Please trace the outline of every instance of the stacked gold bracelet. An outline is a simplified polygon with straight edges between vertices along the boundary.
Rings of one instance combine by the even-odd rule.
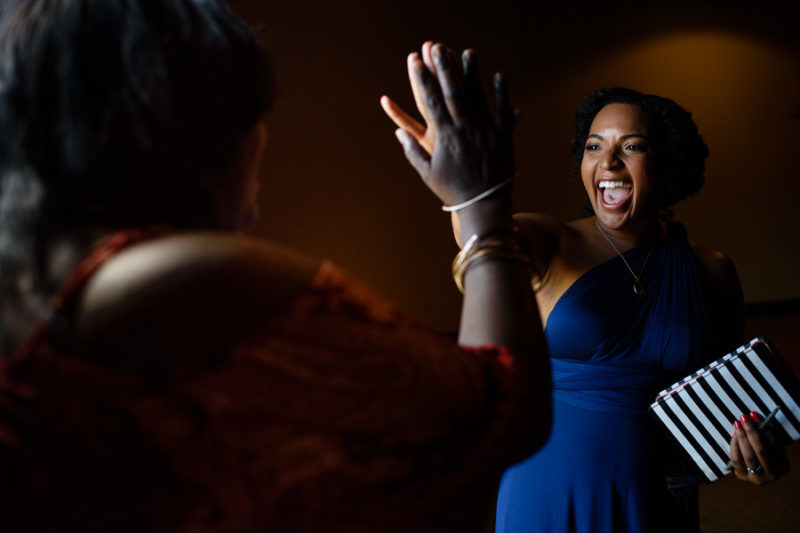
[[[507,236],[495,235],[483,236],[473,235],[456,256],[452,264],[452,274],[457,287],[463,295],[464,289],[463,283],[467,269],[477,262],[486,259],[498,259],[517,262],[529,265],[531,260],[522,250],[516,235],[517,228],[514,228],[511,234]]]

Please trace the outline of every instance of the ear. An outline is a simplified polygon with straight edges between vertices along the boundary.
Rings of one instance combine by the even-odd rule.
[[[243,136],[235,153],[233,161],[223,173],[216,175],[210,174],[206,176],[207,186],[213,196],[215,207],[215,219],[218,228],[223,229],[241,230],[250,227],[257,217],[257,175],[266,141],[267,131],[264,121],[259,121]]]
[[[267,138],[267,129],[264,120],[259,120],[248,133],[243,141],[240,156],[240,163],[239,168],[245,178],[253,178],[258,171],[261,161]]]

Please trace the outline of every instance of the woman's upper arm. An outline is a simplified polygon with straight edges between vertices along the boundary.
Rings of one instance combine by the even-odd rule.
[[[110,350],[123,356],[127,352],[135,356],[143,351],[168,353],[213,350],[246,333],[268,314],[284,308],[299,294],[310,286],[319,266],[319,261],[258,239],[209,233],[191,233],[174,235],[141,243],[121,252],[103,265],[87,284],[73,318],[75,338],[79,345],[104,352]]]
[[[697,261],[706,296],[708,313],[711,329],[714,339],[715,358],[731,351],[744,342],[744,328],[745,324],[743,292],[735,265],[731,258],[721,252],[693,243],[692,245]]]

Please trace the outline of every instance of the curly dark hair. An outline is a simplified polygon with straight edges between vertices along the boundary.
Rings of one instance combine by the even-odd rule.
[[[592,122],[599,111],[609,104],[622,103],[636,106],[646,114],[648,125],[648,135],[656,148],[656,163],[661,175],[667,179],[667,186],[659,204],[662,209],[666,209],[678,202],[696,193],[704,185],[705,160],[709,152],[690,113],[670,99],[648,94],[644,94],[632,89],[616,87],[599,89],[585,99],[576,112],[574,136],[569,146],[576,157],[576,171],[579,176],[586,142]]]

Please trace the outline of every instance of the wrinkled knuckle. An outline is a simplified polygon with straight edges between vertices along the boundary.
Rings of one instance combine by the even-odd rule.
[[[440,137],[440,141],[442,146],[452,153],[459,153],[461,150],[460,141],[457,135],[453,131],[448,129],[444,131]]]
[[[428,95],[425,100],[428,107],[433,110],[437,111],[441,108],[441,104],[440,100],[437,95]]]

